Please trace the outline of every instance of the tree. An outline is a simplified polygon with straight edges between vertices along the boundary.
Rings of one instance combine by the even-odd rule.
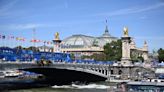
[[[27,48],[27,50],[31,50],[35,52],[39,52],[39,49],[37,47],[31,46]]]
[[[144,58],[141,56],[140,56],[138,51],[136,50],[131,50],[130,52],[130,56],[131,60],[133,63],[142,61],[143,62],[144,62]]]
[[[106,59],[106,55],[103,53],[94,53],[94,54],[90,56],[86,55],[84,55],[80,58],[85,59],[93,59],[97,61],[105,61]]]
[[[107,43],[104,47],[104,51],[101,53],[94,53],[93,55],[89,56],[84,56],[86,55],[82,56],[82,59],[93,59],[99,61],[120,61],[122,56],[122,44],[121,40],[116,40],[118,41],[112,41],[111,43]]]
[[[103,53],[94,53],[91,57],[95,59],[93,60],[100,61],[106,61],[106,55]]]
[[[159,62],[164,61],[164,49],[160,48],[158,51],[158,60],[161,61]]]
[[[18,46],[14,48],[17,49],[22,50],[24,48],[22,46]]]
[[[75,60],[75,56],[74,53],[71,53],[70,55],[71,59]]]
[[[106,60],[112,61],[116,61],[114,60],[119,61],[120,61],[122,56],[122,44],[121,40],[116,40],[118,41],[112,41],[111,43],[107,43],[104,47],[104,53],[106,56]]]
[[[20,51],[24,49],[22,46],[18,46],[13,49],[16,49],[16,53],[17,55]]]

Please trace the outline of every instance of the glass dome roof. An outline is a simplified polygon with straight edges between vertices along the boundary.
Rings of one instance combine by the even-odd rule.
[[[81,47],[80,48],[86,47],[90,47],[95,46],[102,47],[107,43],[109,43],[113,41],[115,41],[119,38],[113,37],[109,34],[108,28],[106,25],[105,31],[103,35],[99,37],[88,36],[80,34],[76,35],[73,35],[64,39],[61,44],[62,48],[66,48],[67,47],[72,48],[79,47],[77,48]]]
[[[73,35],[63,40],[62,43],[63,45],[72,46],[84,46],[82,47],[92,46],[92,45],[94,38],[94,37],[83,35]]]
[[[66,46],[69,47],[67,46],[72,47],[89,47],[96,46],[103,47],[106,43],[110,43],[111,41],[115,41],[118,39],[115,37],[95,37],[83,35],[73,35],[67,38],[62,41],[62,46]]]

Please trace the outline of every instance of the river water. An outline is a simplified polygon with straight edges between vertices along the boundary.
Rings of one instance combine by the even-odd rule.
[[[106,83],[108,82],[102,82],[100,83],[92,83],[85,85],[76,85],[74,84],[70,85],[66,85],[58,86],[56,85],[48,87],[38,88],[21,89],[13,90],[9,90],[6,92],[115,92],[111,90],[116,89],[116,86],[111,86],[113,85]]]

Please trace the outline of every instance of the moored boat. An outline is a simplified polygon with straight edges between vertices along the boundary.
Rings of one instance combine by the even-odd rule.
[[[6,70],[8,71],[3,71],[2,77],[0,79],[0,84],[15,83],[31,83],[44,78],[45,77],[41,74],[37,74],[32,72],[25,71],[15,70]]]

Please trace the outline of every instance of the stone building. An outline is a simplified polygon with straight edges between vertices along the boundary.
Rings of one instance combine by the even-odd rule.
[[[117,41],[119,39],[116,37],[114,37],[109,34],[108,26],[106,25],[105,31],[102,35],[102,36],[97,37],[84,35],[80,34],[73,35],[64,39],[61,43],[61,52],[68,52],[77,54],[82,55],[92,55],[94,53],[99,53],[103,52],[103,46],[107,43],[109,43],[113,41]]]
[[[140,48],[136,47],[136,45],[133,39],[132,38],[130,45],[131,53],[131,57],[137,58],[138,57],[143,57],[144,61],[148,61],[148,46],[146,40],[144,43],[142,48]]]
[[[90,56],[91,55],[94,53],[102,53],[104,51],[103,46],[107,43],[111,43],[113,41],[117,41],[118,39],[119,38],[112,36],[109,32],[108,27],[106,24],[105,31],[102,35],[98,37],[90,36],[79,34],[73,35],[64,39],[65,40],[61,40],[59,39],[59,35],[58,31],[55,35],[55,39],[54,37],[53,44],[54,42],[53,49],[52,47],[50,48],[41,46],[40,49],[42,51],[59,52],[70,53],[74,53],[74,54],[79,56],[86,55]],[[144,43],[143,47],[141,48],[136,47],[136,45],[134,39],[128,35],[128,28],[125,27],[124,30],[124,35],[121,37],[122,41],[122,61],[126,62],[131,61],[131,58],[136,57],[143,57],[144,61],[148,61],[148,46],[146,40]]]

